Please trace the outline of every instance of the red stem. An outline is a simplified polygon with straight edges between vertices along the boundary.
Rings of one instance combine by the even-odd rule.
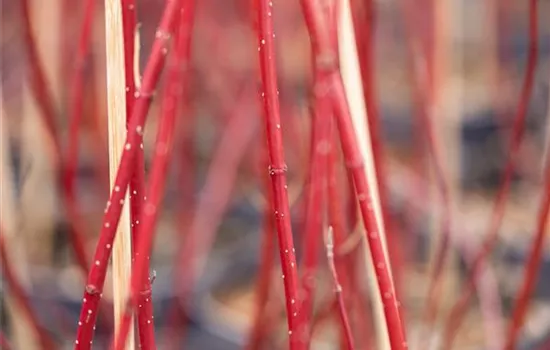
[[[372,199],[364,170],[364,165],[357,144],[356,136],[354,132],[349,110],[345,98],[345,91],[339,75],[333,73],[332,77],[334,93],[334,101],[342,145],[347,164],[352,172],[357,196],[361,213],[374,266],[375,266],[378,285],[384,307],[385,320],[392,349],[406,349],[407,345],[400,312],[388,263],[388,259],[385,255],[384,249],[379,237],[378,226],[372,207]]]
[[[331,227],[329,230],[326,246],[327,252],[327,258],[329,267],[332,277],[335,289],[336,298],[338,307],[338,312],[343,329],[345,344],[346,349],[351,350],[355,349],[351,327],[349,322],[349,318],[347,314],[345,303],[343,295],[343,290],[342,286],[339,281],[339,275],[338,275],[334,260],[334,252],[333,233]]]
[[[93,27],[96,1],[92,0],[88,0],[85,4],[84,18],[79,40],[75,63],[75,69],[72,75],[70,93],[71,94],[69,112],[69,136],[66,159],[62,171],[65,203],[69,220],[72,224],[73,245],[78,253],[76,255],[78,263],[84,273],[88,274],[88,261],[84,243],[82,239],[82,227],[78,224],[82,221],[77,201],[77,195],[75,187],[75,178],[78,166],[79,150],[79,133],[82,123],[84,88],[84,72],[87,59],[90,51],[92,31]]]
[[[238,169],[247,148],[254,136],[257,126],[246,107],[250,101],[251,85],[247,85],[241,92],[239,99],[230,114],[228,123],[224,129],[219,145],[209,167],[204,187],[199,197],[196,210],[183,246],[177,259],[178,280],[176,282],[179,288],[178,293],[181,300],[186,304],[197,279],[202,273],[206,259],[215,241],[217,229],[227,209],[238,173]]]
[[[109,182],[109,171],[108,166],[109,162],[108,157],[104,157],[108,152],[108,142],[104,130],[102,130],[99,121],[104,119],[104,115],[99,112],[99,102],[97,88],[97,82],[96,63],[92,56],[91,63],[92,67],[91,72],[91,76],[87,83],[88,87],[89,104],[90,104],[87,122],[90,128],[90,133],[95,147],[92,147],[95,169],[101,191],[108,191],[110,185]]]
[[[245,86],[239,94],[237,101],[228,114],[228,122],[225,127],[208,170],[204,186],[199,196],[192,220],[189,224],[189,230],[180,248],[176,262],[178,273],[174,282],[178,289],[177,293],[181,304],[187,305],[190,296],[197,279],[202,273],[204,264],[215,241],[217,232],[231,199],[231,194],[235,185],[239,167],[254,136],[257,125],[251,117],[250,104],[251,84],[245,82]],[[179,321],[176,313],[178,308],[174,308],[172,319]]]
[[[353,310],[350,307],[352,301],[361,297],[361,293],[357,290],[358,284],[355,264],[354,263],[355,259],[358,255],[355,248],[351,252],[342,254],[341,250],[344,246],[349,235],[346,234],[345,219],[338,178],[337,169],[338,159],[336,151],[335,133],[331,131],[331,145],[327,169],[328,177],[327,185],[328,195],[328,203],[329,225],[333,228],[335,250],[336,255],[335,259],[336,269],[343,288],[343,297],[348,303],[348,312]],[[369,326],[367,314],[362,311],[357,314],[357,325],[363,334]],[[361,344],[358,345],[361,349]]]
[[[387,244],[397,292],[399,289],[399,284],[401,273],[404,263],[402,250],[397,237],[397,227],[393,223],[389,210],[389,188],[387,182],[387,173],[384,159],[385,155],[381,127],[381,118],[379,110],[378,95],[376,83],[376,52],[375,31],[376,25],[375,18],[376,12],[374,0],[365,0],[363,12],[356,7],[353,13],[354,26],[361,73],[364,96],[366,107],[367,121],[376,179],[378,186],[382,217],[384,224],[387,228]]]
[[[545,187],[543,192],[543,196],[537,222],[535,237],[532,243],[531,250],[528,261],[526,265],[525,276],[523,282],[516,298],[516,305],[513,312],[508,334],[505,350],[512,350],[516,348],[516,343],[526,315],[531,299],[532,294],[537,278],[544,247],[544,242],[546,234],[546,227],[548,219],[548,215],[550,210],[550,157],[546,163],[545,182]]]
[[[139,239],[136,243],[135,256],[135,266],[132,272],[131,283],[131,298],[128,303],[125,315],[121,321],[120,331],[115,343],[115,349],[120,350],[124,348],[131,323],[131,310],[137,306],[142,309],[142,301],[151,303],[151,286],[148,275],[149,267],[149,257],[153,241],[158,213],[158,209],[162,203],[169,164],[172,154],[176,124],[177,111],[182,94],[186,91],[191,47],[191,35],[194,22],[195,4],[193,0],[182,5],[179,20],[179,28],[176,34],[176,41],[175,48],[169,63],[167,75],[168,79],[161,109],[160,123],[157,133],[157,139],[155,143],[155,150],[148,193],[150,198],[146,201],[139,218],[143,221],[139,227]],[[154,338],[154,329],[150,329],[152,336],[145,339],[147,348],[155,349]],[[139,320],[148,324],[153,323],[151,314],[150,319]]]
[[[89,270],[89,262],[86,251],[85,244],[83,237],[84,230],[82,226],[82,218],[77,199],[78,197],[75,187],[75,179],[78,167],[79,151],[79,133],[82,123],[82,117],[84,110],[85,68],[88,58],[90,52],[94,21],[96,0],[87,0],[84,9],[84,19],[82,25],[75,62],[75,70],[72,75],[70,88],[69,92],[70,96],[69,117],[69,132],[66,159],[60,164],[61,168],[62,184],[62,199],[67,212],[68,220],[70,224],[69,233],[78,265],[84,274],[88,274]],[[107,317],[102,317],[107,327],[112,326],[111,318]],[[102,316],[108,315],[108,307],[102,310]],[[96,162],[98,169],[102,169],[101,164]]]
[[[429,66],[424,70],[420,69],[425,65],[419,57],[420,52],[415,52],[415,49],[421,49],[418,30],[413,24],[413,16],[411,4],[403,4],[403,14],[407,28],[408,40],[407,50],[410,58],[409,65],[413,82],[413,92],[416,105],[416,112],[417,124],[427,139],[427,148],[433,164],[436,185],[441,197],[442,207],[441,230],[442,238],[436,249],[432,271],[428,287],[426,309],[424,314],[426,325],[430,331],[437,315],[441,296],[442,278],[443,268],[448,256],[451,244],[451,215],[449,185],[445,178],[441,152],[436,141],[432,121],[429,115],[429,105],[433,103],[433,82],[424,80],[434,75]],[[430,72],[429,77],[423,77],[421,72]],[[424,55],[425,61],[429,62],[428,55]]]
[[[319,259],[319,252],[322,240],[323,214],[326,200],[325,186],[327,174],[327,157],[331,143],[331,133],[330,112],[331,106],[326,94],[326,82],[321,74],[316,74],[314,86],[315,94],[312,112],[313,120],[309,176],[307,184],[308,188],[306,196],[306,207],[303,252],[304,256],[302,282],[304,296],[301,307],[301,315],[304,319],[304,325],[309,328],[313,306],[314,296],[316,287],[315,282]],[[311,331],[306,329],[308,346],[310,341]]]
[[[126,95],[126,106],[127,126],[130,122],[135,102],[136,83],[134,82],[141,77],[135,77],[134,66],[135,55],[137,54],[135,46],[135,40],[137,20],[137,12],[135,0],[121,0],[124,44],[124,57],[125,73]],[[132,243],[133,253],[135,253],[135,246],[139,239],[137,235],[140,218],[139,216],[145,201],[145,171],[143,150],[139,149],[137,153],[132,175],[129,186],[129,193]],[[140,306],[137,310],[137,319],[139,343],[141,348],[145,350],[151,349],[154,345],[155,341],[154,332],[153,309],[151,283],[147,275],[142,282],[142,289],[138,297]],[[140,143],[143,144],[143,136],[141,135]],[[149,265],[145,269],[150,270]]]
[[[4,333],[5,332],[0,331],[0,349],[5,350],[11,350],[12,348],[7,338]]]
[[[272,278],[274,269],[275,249],[275,244],[273,228],[274,224],[272,213],[273,211],[272,205],[273,201],[270,197],[264,209],[263,224],[264,222],[263,232],[261,254],[261,260],[256,284],[257,294],[256,311],[254,318],[253,326],[251,330],[246,348],[248,350],[258,350],[262,348],[262,342],[265,335],[266,317],[267,306],[269,299]],[[269,182],[267,176],[264,176],[265,180],[265,189],[269,194]],[[265,158],[267,159],[267,153]]]
[[[88,261],[86,257],[86,253],[84,241],[82,237],[82,228],[80,223],[78,206],[71,183],[76,165],[65,165],[62,160],[63,152],[56,126],[56,113],[51,93],[48,89],[46,78],[39,56],[32,28],[29,0],[21,1],[23,25],[23,39],[25,43],[31,72],[30,78],[31,88],[40,109],[47,131],[53,142],[56,154],[59,158],[60,174],[60,180],[63,191],[61,197],[64,206],[67,212],[68,220],[70,225],[69,234],[77,262],[81,269],[87,274],[88,268]],[[85,53],[88,25],[91,26],[91,22],[85,22],[80,40],[79,56],[83,60],[85,56],[80,55]],[[76,94],[73,107],[75,112],[81,105],[81,97],[79,102],[77,91]],[[75,89],[79,82],[75,81]],[[74,78],[79,79],[78,74]],[[77,133],[71,130],[71,133]]]
[[[125,150],[122,155],[119,168],[114,183],[114,189],[107,204],[103,220],[98,244],[94,256],[94,260],[88,278],[85,290],[75,345],[75,349],[90,349],[92,341],[98,306],[100,301],[113,242],[120,217],[122,205],[132,172],[136,154],[141,145],[140,141],[151,100],[165,61],[167,46],[180,8],[182,0],[167,2],[154,42],[151,55],[147,63],[141,88],[136,94],[137,98],[128,130]]]
[[[56,129],[56,117],[57,113],[54,104],[52,94],[48,87],[46,76],[42,64],[33,32],[31,17],[29,0],[22,0],[21,3],[23,26],[23,40],[25,45],[30,72],[29,77],[32,91],[40,109],[47,129],[51,136],[53,141],[56,145],[57,150],[61,149],[59,142],[59,138]]]
[[[445,347],[450,349],[455,336],[468,308],[467,307],[475,288],[475,282],[483,261],[491,251],[498,238],[498,234],[504,214],[508,195],[510,191],[514,170],[525,128],[525,122],[534,81],[536,65],[537,65],[539,48],[538,41],[538,0],[529,0],[529,47],[526,71],[521,95],[513,125],[512,136],[506,165],[505,167],[501,184],[493,209],[490,225],[484,242],[477,256],[473,263],[465,288],[458,301],[454,304],[444,329],[444,341],[447,346]]]
[[[73,38],[74,34],[72,31],[67,31],[65,26],[59,26],[60,53],[59,68],[59,79],[61,83],[63,91],[63,98],[64,100],[70,91],[67,87],[70,86],[71,78],[71,70],[67,68],[71,67],[72,57],[72,51],[73,41],[77,41]],[[61,0],[61,7],[60,11],[61,13],[60,17],[64,19],[70,19],[70,25],[74,24],[73,19],[77,17],[77,13],[78,3],[70,0]]]
[[[304,330],[303,323],[303,318],[298,316],[300,300],[298,293],[298,281],[295,251],[292,233],[287,188],[286,174],[287,168],[285,161],[282,139],[275,57],[273,21],[273,3],[269,0],[257,0],[258,28],[258,46],[262,85],[262,98],[270,163],[269,172],[271,179],[273,206],[279,245],[280,260],[282,269],[285,294],[289,345],[290,350],[304,350],[306,346],[305,337],[300,332]]]
[[[136,88],[135,79],[140,77],[135,77],[134,72],[135,42],[137,16],[135,0],[120,0],[122,9],[123,36],[124,44],[124,63],[126,91],[126,108],[127,124],[129,124],[134,105]],[[136,226],[139,222],[139,215],[143,202],[145,186],[143,156],[143,152],[139,151],[136,157],[136,160],[129,186],[130,192],[130,202],[132,241],[134,245],[137,240],[136,233],[137,229]],[[143,136],[141,136],[141,142],[143,142]]]
[[[7,250],[3,228],[0,227],[0,260],[4,278],[12,295],[21,308],[25,318],[27,319],[39,342],[41,349],[46,350],[51,350],[56,349],[56,344],[45,329],[40,324],[37,315],[33,310],[30,302],[25,293],[25,291],[14,270],[7,256]]]
[[[337,48],[331,38],[331,33],[323,21],[322,11],[316,2],[311,0],[301,0],[302,8],[311,39],[314,58],[321,66],[327,76],[330,89],[329,91],[337,120],[341,143],[346,163],[352,175],[358,201],[375,270],[381,299],[384,306],[385,318],[391,349],[407,349],[405,333],[402,324],[402,320],[388,262],[380,237],[377,220],[373,210],[372,198],[364,169],[364,163],[358,145],[342,80],[340,75]]]

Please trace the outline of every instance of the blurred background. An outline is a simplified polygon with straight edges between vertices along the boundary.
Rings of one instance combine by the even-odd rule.
[[[445,314],[457,298],[471,262],[486,233],[504,167],[526,71],[529,41],[528,1],[498,0],[376,0],[372,17],[375,40],[375,81],[391,227],[402,250],[400,293],[412,350],[420,332],[434,245],[441,233],[442,201],[425,144],[426,136],[414,115],[419,112],[415,100],[419,88],[413,81],[414,62],[409,49],[411,36],[406,24],[416,26],[421,45],[431,46],[436,37],[442,43],[433,59],[438,70],[432,124],[450,189],[452,249],[446,268],[441,311]],[[153,296],[158,349],[245,349],[257,313],[256,289],[260,273],[265,204],[264,166],[260,160],[265,149],[265,130],[257,90],[259,80],[253,15],[248,1],[202,0],[197,3],[187,87],[178,112],[176,137],[164,202],[156,229],[150,269],[154,270]],[[1,224],[7,258],[41,325],[52,335],[60,349],[72,347],[85,279],[75,260],[69,237],[72,229],[59,180],[59,158],[32,84],[36,74],[30,64],[21,1],[1,0]],[[30,22],[55,114],[55,128],[62,151],[70,153],[70,117],[77,73],[84,77],[74,197],[88,257],[94,251],[109,190],[104,14],[103,1],[97,1],[89,54],[83,62],[78,60],[80,34],[85,12],[84,1],[56,0],[30,0]],[[540,0],[538,4],[538,60],[527,110],[527,123],[497,245],[490,256],[477,292],[489,295],[474,297],[453,349],[496,349],[508,321],[530,252],[543,191],[545,161],[550,137],[550,1]],[[310,42],[298,1],[278,1],[274,10],[282,122],[293,230],[299,260],[303,243],[304,207],[311,127],[309,110],[311,77]],[[536,287],[518,349],[550,349],[550,252],[546,241]],[[273,253],[269,297],[262,316],[264,332],[259,349],[286,349],[286,325],[278,255]],[[14,349],[39,349],[26,315],[14,297],[5,273],[0,292],[1,328]],[[317,276],[316,329],[311,349],[340,349],[338,320],[325,310],[332,288],[324,262]],[[138,68],[143,72],[165,1],[136,0],[140,46]],[[184,281],[178,272],[190,235],[205,242],[193,258],[208,261],[196,281]],[[163,77],[153,99],[144,136],[145,169],[150,169],[160,111]],[[99,318],[93,347],[107,349],[113,326]],[[354,330],[362,349],[377,349],[373,324]],[[369,295],[365,266],[358,269],[358,292]],[[104,288],[104,304],[113,299],[110,273]],[[193,290],[190,297],[182,298],[176,286],[182,283]],[[372,317],[369,298],[356,312]],[[445,3],[445,8],[435,14],[436,2]],[[490,304],[488,314],[483,311],[484,302]]]

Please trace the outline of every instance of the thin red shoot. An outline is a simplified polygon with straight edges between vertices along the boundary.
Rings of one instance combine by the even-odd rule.
[[[346,163],[352,175],[360,210],[364,225],[373,263],[375,268],[380,295],[384,308],[385,318],[391,349],[407,349],[407,344],[398,302],[396,296],[388,259],[385,253],[380,237],[377,220],[374,214],[371,194],[364,169],[364,164],[353,125],[341,76],[339,71],[338,52],[337,47],[332,39],[335,28],[327,28],[327,22],[323,17],[323,12],[318,3],[311,0],[301,0],[302,6],[306,23],[311,37],[314,58],[321,66],[328,78],[330,98],[334,108],[340,136],[340,140]]]
[[[396,283],[400,281],[404,263],[402,249],[397,236],[397,225],[394,225],[389,210],[389,203],[390,197],[388,184],[386,180],[388,178],[386,169],[384,143],[381,127],[381,118],[379,109],[378,94],[376,80],[376,44],[375,40],[376,16],[375,4],[373,0],[367,0],[363,2],[364,9],[354,8],[353,15],[355,34],[365,102],[366,106],[367,121],[374,166],[384,225],[388,227],[387,238],[387,243],[394,279]],[[398,292],[399,286],[395,285]]]
[[[185,245],[179,255],[177,264],[180,290],[178,292],[186,303],[190,292],[196,281],[197,277],[201,275],[206,258],[212,247],[216,236],[217,229],[230,202],[232,192],[238,173],[238,168],[248,146],[253,138],[257,125],[251,117],[250,104],[251,85],[247,84],[233,109],[223,133],[215,155],[210,165],[204,187],[198,200],[196,213],[190,226],[190,230],[186,237]]]
[[[312,140],[311,144],[309,178],[307,183],[306,206],[303,252],[304,256],[302,282],[304,296],[301,307],[301,315],[304,319],[304,325],[309,326],[313,307],[314,296],[316,287],[315,283],[319,260],[319,251],[321,247],[323,222],[326,199],[325,185],[327,178],[327,168],[328,156],[331,145],[331,105],[325,94],[327,86],[322,74],[316,74],[314,86],[315,91],[312,112]],[[307,330],[308,343],[312,333]]]
[[[153,94],[165,61],[168,43],[179,11],[181,7],[181,0],[167,2],[160,24],[157,30],[151,54],[145,69],[142,85],[137,93],[137,98],[128,130],[125,149],[122,155],[119,168],[114,183],[113,190],[105,210],[99,239],[85,289],[75,345],[75,349],[90,349],[92,342],[98,307],[101,297],[109,260],[111,254],[113,242],[120,217],[125,194],[128,187],[136,154],[141,145],[140,140],[143,133],[146,118]]]
[[[550,157],[546,162],[546,169],[544,181],[545,183],[540,209],[537,220],[537,225],[535,233],[535,237],[532,243],[531,253],[527,262],[525,272],[525,276],[516,298],[516,304],[512,316],[505,348],[507,350],[512,350],[516,348],[516,343],[521,329],[524,323],[525,318],[531,299],[532,293],[536,283],[542,257],[545,238],[547,234],[546,228],[550,209]]]
[[[345,340],[346,349],[350,350],[355,349],[352,332],[350,324],[342,291],[342,286],[340,283],[339,278],[334,260],[334,240],[333,235],[332,228],[329,227],[328,233],[326,239],[326,253],[330,272],[333,280],[338,307],[340,319],[342,326],[344,330]]]
[[[175,47],[169,62],[166,85],[161,108],[160,122],[155,143],[155,153],[153,161],[147,199],[138,217],[143,221],[140,223],[135,250],[135,262],[131,278],[131,296],[124,316],[121,321],[120,330],[114,344],[115,349],[122,350],[126,341],[130,327],[132,310],[142,308],[140,295],[144,293],[144,289],[148,287],[146,302],[150,302],[151,294],[151,284],[149,280],[149,256],[151,251],[159,209],[162,204],[167,175],[172,155],[178,108],[182,94],[186,91],[187,83],[188,66],[190,58],[190,43],[193,24],[195,5],[194,1],[190,0],[180,5],[180,9],[178,29],[176,33]],[[151,349],[156,349],[153,333],[152,339],[149,334],[144,340],[147,344],[141,344]],[[150,314],[151,319],[141,320],[148,324],[154,323]],[[153,328],[146,332],[154,332]]]
[[[267,303],[268,304],[274,267],[275,251],[275,240],[273,228],[274,222],[272,214],[273,210],[272,205],[273,202],[270,197],[265,206],[263,218],[263,230],[261,250],[261,258],[256,287],[256,295],[257,301],[253,324],[250,333],[246,348],[248,350],[258,350],[262,348],[262,342],[265,336]],[[269,180],[265,174],[264,179],[266,193],[269,193]]]
[[[10,344],[3,331],[0,331],[0,349],[5,350],[11,350],[12,348]]]
[[[504,215],[508,195],[511,189],[512,179],[525,129],[525,122],[530,99],[534,83],[535,71],[538,59],[539,46],[538,41],[538,0],[529,0],[529,45],[526,72],[519,102],[514,120],[507,161],[505,166],[500,188],[494,205],[490,223],[485,240],[472,266],[465,288],[458,301],[453,305],[444,330],[444,342],[445,348],[450,348],[467,310],[469,302],[474,292],[476,279],[483,261],[491,251],[498,239],[498,234]]]
[[[2,228],[0,228],[0,260],[3,273],[7,286],[9,287],[10,293],[21,308],[32,329],[36,336],[42,350],[51,350],[56,349],[56,345],[54,341],[45,329],[42,327],[36,314],[32,308],[29,300],[25,293],[24,287],[19,280],[7,255],[7,250],[4,233]]]
[[[257,34],[262,86],[262,100],[266,131],[270,165],[268,170],[271,177],[272,195],[276,229],[278,238],[280,259],[283,276],[287,317],[289,346],[290,350],[301,350],[305,349],[304,337],[300,332],[304,331],[302,318],[298,314],[300,306],[300,301],[298,293],[298,280],[295,251],[291,227],[286,175],[287,167],[285,161],[282,139],[278,92],[276,64],[275,60],[276,56],[274,44],[273,13],[273,2],[269,0],[257,0],[258,28]]]
[[[77,200],[71,185],[72,179],[71,169],[66,167],[63,160],[63,152],[58,132],[56,126],[56,119],[57,113],[54,104],[52,95],[49,89],[33,32],[31,17],[29,0],[21,1],[23,25],[23,37],[27,52],[27,57],[29,61],[31,90],[37,102],[48,133],[53,143],[55,152],[59,162],[60,170],[60,180],[63,191],[61,198],[64,206],[67,211],[68,221],[71,226],[69,230],[70,239],[78,265],[85,274],[88,270],[88,261],[86,257],[85,245],[82,234],[82,229],[79,218]],[[84,60],[84,56],[87,46],[88,27],[91,26],[91,19],[87,18],[87,22],[83,23],[83,29],[80,40],[79,58]],[[75,96],[76,100],[73,106],[75,112],[78,107],[78,96]],[[91,11],[93,8],[87,5],[86,12]]]
[[[124,63],[126,91],[126,108],[127,124],[129,124],[134,106],[136,87],[136,79],[141,78],[135,76],[134,64],[137,55],[140,55],[135,46],[135,40],[137,28],[137,12],[135,0],[121,0],[123,29],[124,51]],[[140,219],[139,215],[145,201],[145,180],[144,157],[143,150],[139,149],[137,153],[133,171],[129,186],[129,193],[131,225],[132,248],[135,248],[135,243],[140,239],[137,235]],[[151,348],[150,345],[154,343],[154,332],[153,309],[151,284],[148,275],[142,282],[142,290],[139,295],[139,303],[140,307],[137,310],[137,319],[139,343],[141,348],[147,350]],[[143,135],[141,137],[140,143],[143,143]]]
[[[235,104],[231,106],[227,117],[228,121],[223,130],[220,141],[208,169],[204,186],[197,200],[196,208],[189,224],[189,230],[184,239],[178,253],[175,264],[179,272],[175,277],[174,283],[177,287],[178,298],[181,304],[188,305],[190,296],[198,278],[202,273],[208,256],[216,239],[216,234],[229,205],[238,174],[239,167],[244,159],[247,149],[254,137],[254,133],[257,129],[257,125],[251,115],[251,106],[252,84],[245,82]],[[178,308],[173,308],[172,319],[177,319]],[[179,341],[176,336],[174,341]]]
[[[432,118],[429,114],[429,106],[434,103],[433,82],[426,81],[422,73],[428,71],[433,76],[432,67],[424,67],[425,62],[430,62],[427,58],[428,54],[415,51],[422,47],[416,44],[420,41],[420,34],[413,22],[413,9],[410,3],[404,4],[402,10],[406,25],[408,38],[407,43],[407,52],[409,56],[408,65],[412,76],[413,86],[413,98],[415,102],[415,110],[416,123],[422,131],[422,135],[426,137],[426,144],[434,170],[435,180],[442,204],[442,214],[440,227],[442,238],[437,245],[426,298],[426,309],[423,315],[429,332],[437,315],[441,296],[442,278],[443,269],[451,246],[451,215],[449,185],[446,178],[441,154],[433,127]]]
[[[345,218],[343,210],[344,208],[342,200],[341,188],[337,168],[338,164],[337,147],[334,129],[331,132],[331,144],[329,158],[327,167],[328,179],[327,183],[328,199],[328,219],[329,225],[332,229],[334,237],[335,253],[335,267],[343,288],[342,294],[347,306],[348,313],[353,316],[352,310],[359,311],[355,313],[355,325],[362,336],[366,333],[370,326],[368,319],[368,314],[362,309],[358,307],[353,309],[349,307],[363,297],[358,290],[358,283],[355,260],[358,255],[357,248],[350,251],[344,251],[351,236],[346,234]],[[362,342],[356,343],[362,349]]]

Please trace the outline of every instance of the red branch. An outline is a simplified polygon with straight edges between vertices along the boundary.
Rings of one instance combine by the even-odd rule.
[[[418,28],[414,24],[413,3],[404,3],[402,9],[408,37],[407,44],[407,52],[410,58],[408,63],[413,82],[413,97],[416,109],[416,124],[427,140],[427,147],[433,166],[436,185],[442,202],[442,216],[440,226],[442,238],[436,249],[432,271],[428,287],[426,309],[424,316],[429,331],[437,315],[441,296],[442,278],[443,269],[451,246],[451,215],[449,185],[445,177],[441,151],[438,146],[431,117],[429,113],[429,107],[434,101],[434,83],[430,80],[435,74],[430,67],[425,67],[424,62],[429,63],[429,54],[415,51],[424,48],[420,43],[420,34]],[[422,76],[423,72],[427,72],[427,76]]]
[[[483,262],[496,243],[503,218],[508,195],[511,189],[512,179],[525,129],[525,122],[530,98],[534,83],[535,69],[537,64],[539,47],[538,42],[538,0],[529,0],[529,47],[526,71],[519,103],[514,121],[508,157],[500,187],[494,206],[490,224],[484,243],[474,261],[464,290],[459,299],[452,308],[444,330],[444,348],[451,348],[452,343],[467,310],[468,304],[475,290],[475,283]]]
[[[267,306],[269,298],[274,267],[275,251],[275,239],[273,230],[274,222],[272,214],[273,210],[272,206],[273,202],[269,197],[264,210],[263,223],[263,229],[261,253],[261,260],[257,280],[256,290],[257,296],[256,311],[254,318],[253,326],[251,330],[246,348],[248,350],[258,350],[262,348],[262,341],[265,335]],[[264,176],[265,190],[269,195],[269,182],[267,176]]]
[[[269,173],[271,177],[272,195],[276,229],[278,237],[280,258],[283,275],[283,279],[285,294],[289,341],[289,350],[301,350],[305,349],[304,337],[298,332],[303,330],[301,317],[298,317],[300,299],[298,293],[298,281],[295,251],[291,227],[286,176],[287,167],[285,161],[282,139],[277,80],[277,74],[275,61],[276,55],[274,45],[273,14],[273,2],[269,0],[257,0],[258,28],[258,46],[262,85],[262,100],[264,112],[269,158]]]
[[[511,350],[515,349],[517,339],[525,318],[531,299],[531,297],[537,278],[543,251],[545,238],[547,234],[546,229],[550,207],[550,157],[546,160],[545,185],[541,205],[537,221],[537,225],[535,233],[535,237],[532,243],[530,256],[527,263],[523,282],[516,298],[516,305],[513,312],[506,344],[506,350]]]
[[[167,2],[153,45],[152,52],[145,69],[142,86],[137,93],[137,98],[128,130],[125,149],[122,155],[119,168],[114,183],[113,190],[105,210],[99,239],[94,256],[94,260],[88,278],[84,294],[81,312],[79,319],[75,350],[90,349],[97,315],[98,306],[101,298],[113,242],[115,235],[124,201],[124,197],[129,184],[136,155],[141,146],[140,142],[148,110],[161,72],[165,61],[168,43],[176,21],[177,15],[181,7],[181,0]]]
[[[136,80],[141,77],[135,77],[134,66],[135,55],[139,54],[136,50],[135,43],[135,39],[137,28],[137,12],[135,0],[121,0],[123,29],[124,49],[125,82],[126,86],[126,110],[127,126],[130,122],[136,97]],[[140,222],[140,216],[145,199],[145,181],[144,158],[143,150],[140,148],[137,153],[132,175],[129,186],[129,193],[132,243],[133,253],[135,253],[135,246],[139,239],[137,235],[138,229]],[[147,275],[142,282],[142,290],[139,296],[139,307],[137,311],[137,316],[139,343],[141,348],[147,350],[154,347],[154,334],[153,305],[151,295],[151,284]],[[143,143],[143,136],[141,136],[140,143]]]
[[[326,241],[326,251],[329,268],[333,280],[337,303],[339,312],[338,312],[343,329],[345,344],[346,349],[351,350],[355,349],[352,332],[347,313],[344,299],[342,285],[340,284],[339,277],[335,264],[334,259],[334,241],[332,229],[330,227]]]
[[[306,193],[306,207],[303,252],[304,256],[302,282],[302,287],[304,291],[304,297],[301,307],[301,315],[304,319],[304,325],[309,326],[313,307],[316,275],[319,261],[319,251],[321,247],[324,214],[326,200],[325,185],[327,178],[327,163],[331,145],[331,126],[330,119],[332,118],[330,101],[326,97],[327,84],[322,74],[316,74],[314,86],[315,94],[312,111],[313,124],[311,141],[309,178],[307,183],[308,189]],[[308,344],[312,332],[307,331]]]
[[[387,244],[397,291],[399,291],[399,283],[404,264],[402,251],[397,234],[397,225],[393,224],[389,207],[390,195],[387,180],[387,176],[383,138],[381,127],[381,117],[379,109],[377,85],[376,80],[376,55],[375,30],[376,26],[375,17],[375,5],[373,0],[363,1],[364,9],[354,8],[353,15],[354,25],[363,89],[367,115],[367,120],[376,178],[380,200],[382,216],[384,224],[387,228]]]
[[[60,171],[60,180],[63,191],[62,196],[63,204],[67,213],[69,223],[71,226],[69,230],[70,239],[78,265],[86,274],[88,270],[88,261],[86,257],[86,253],[78,211],[78,205],[71,185],[73,176],[71,166],[74,168],[77,165],[70,165],[66,166],[63,161],[63,151],[56,126],[56,112],[51,92],[49,91],[43,66],[42,66],[32,28],[29,0],[23,0],[21,3],[23,18],[23,38],[25,43],[31,72],[30,77],[31,88],[38,105],[48,133],[53,143],[56,154],[59,159]],[[86,14],[86,18],[81,35],[78,56],[79,60],[77,63],[82,64],[89,47],[89,28],[92,24],[91,20],[88,16],[92,9],[91,5],[87,3]],[[72,113],[76,111],[82,104],[76,91]],[[75,81],[75,88],[81,82]],[[80,79],[79,74],[77,74],[74,79]]]
[[[312,49],[315,61],[321,66],[328,79],[330,89],[328,89],[335,112],[340,136],[340,140],[346,163],[352,175],[357,197],[376,274],[380,295],[384,308],[385,320],[392,349],[407,349],[405,333],[390,271],[389,262],[380,239],[379,226],[373,208],[372,197],[364,169],[364,162],[358,146],[357,138],[352,121],[341,76],[339,70],[338,50],[334,40],[335,27],[327,29],[326,20],[323,16],[323,12],[318,3],[311,0],[302,0],[301,2],[307,27],[309,31],[312,44]]]
[[[8,259],[4,233],[2,228],[0,228],[0,261],[4,277],[12,295],[21,308],[24,315],[28,321],[38,340],[42,350],[51,350],[56,349],[56,344],[45,329],[40,324],[37,315],[33,310],[22,285],[18,279],[13,267]]]
[[[195,10],[195,1],[191,0],[181,5],[179,24],[179,28],[176,34],[175,48],[168,66],[167,79],[161,112],[160,121],[155,144],[155,155],[152,166],[150,182],[148,192],[149,197],[146,201],[139,217],[142,221],[139,227],[139,238],[136,245],[135,254],[135,265],[132,271],[131,282],[131,297],[127,305],[125,314],[121,321],[120,331],[114,345],[116,350],[123,350],[131,323],[131,313],[134,308],[143,308],[141,303],[144,297],[146,302],[151,302],[151,285],[148,274],[149,270],[149,257],[153,241],[159,209],[162,203],[168,170],[172,154],[176,124],[176,117],[180,99],[187,86],[187,77],[191,46],[190,44]],[[146,343],[141,345],[151,349],[155,349],[154,336],[154,329],[149,329],[152,335],[146,334],[147,338],[143,339]],[[148,324],[153,323],[152,314],[149,319],[140,320]]]

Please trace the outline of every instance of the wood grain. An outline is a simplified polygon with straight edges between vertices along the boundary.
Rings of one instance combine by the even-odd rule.
[[[109,156],[111,192],[122,190],[117,186],[113,187],[122,152],[125,152],[126,126],[126,113],[124,51],[121,2],[117,0],[105,0],[106,60],[106,67],[108,126]],[[115,338],[118,331],[119,323],[125,308],[127,299],[129,295],[129,284],[131,272],[131,240],[129,200],[127,192],[123,203],[113,203],[113,205],[124,205],[119,223],[116,237],[114,242],[112,263],[114,316],[115,322]],[[126,349],[131,350],[135,348],[132,326],[127,340]]]

